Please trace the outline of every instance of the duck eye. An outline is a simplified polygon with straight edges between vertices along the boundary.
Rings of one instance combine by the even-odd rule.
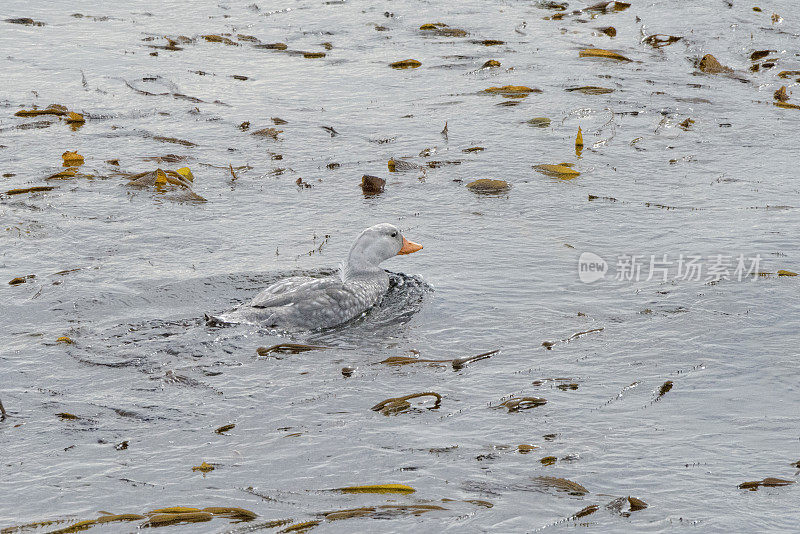
[[[391,237],[395,237],[397,236],[397,232],[393,232],[392,234],[391,232]]]

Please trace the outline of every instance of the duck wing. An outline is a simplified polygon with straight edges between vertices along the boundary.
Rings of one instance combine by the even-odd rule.
[[[354,318],[376,303],[388,288],[388,280],[384,284],[382,278],[345,283],[337,276],[328,278],[297,281],[278,292],[262,292],[248,306],[269,314],[269,321],[276,325],[291,327],[312,328],[323,328],[336,325]]]
[[[291,292],[307,283],[322,280],[308,277],[296,276],[281,280],[264,289],[253,298],[249,305],[255,307],[269,307],[272,302],[277,302],[280,296]]]

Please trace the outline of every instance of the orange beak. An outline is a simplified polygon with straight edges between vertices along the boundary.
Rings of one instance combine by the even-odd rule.
[[[397,255],[404,255],[413,253],[419,251],[424,247],[422,245],[412,242],[408,241],[404,236],[403,239],[403,245]]]

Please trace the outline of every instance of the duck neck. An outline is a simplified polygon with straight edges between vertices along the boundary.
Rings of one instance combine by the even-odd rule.
[[[383,269],[378,266],[379,260],[376,258],[371,258],[364,254],[364,251],[354,247],[349,253],[347,261],[341,265],[341,276],[344,281],[359,277],[370,276],[379,273],[383,273]]]

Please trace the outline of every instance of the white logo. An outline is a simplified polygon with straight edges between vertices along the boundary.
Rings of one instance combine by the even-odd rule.
[[[591,283],[604,277],[608,269],[606,261],[596,254],[589,252],[583,252],[578,259],[578,267],[579,279],[585,283]]]

